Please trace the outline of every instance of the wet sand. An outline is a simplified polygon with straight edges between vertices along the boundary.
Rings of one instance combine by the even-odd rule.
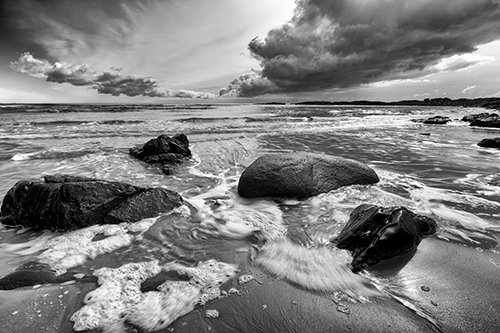
[[[336,299],[333,293],[310,292],[282,280],[278,280],[251,266],[244,268],[241,274],[252,274],[256,279],[240,286],[234,280],[224,287],[234,286],[241,290],[241,295],[234,295],[209,303],[174,322],[170,327],[159,332],[262,332],[478,332],[497,332],[500,312],[500,255],[492,252],[480,252],[475,249],[433,238],[423,239],[417,251],[408,263],[399,272],[381,267],[371,273],[385,280],[391,296],[371,297],[369,302],[362,303]],[[64,286],[56,285],[10,291],[0,291],[0,314],[2,318],[2,330],[6,332],[23,332],[27,333],[54,332],[61,333],[72,332],[71,315],[83,305],[82,301],[85,294],[96,287],[93,283]],[[206,318],[205,312],[208,308],[219,310],[219,318]]]
[[[255,281],[254,288],[243,295],[227,298],[198,309],[186,316],[178,319],[172,326],[176,332],[390,332],[498,332],[500,305],[500,254],[480,252],[474,249],[432,238],[422,240],[416,253],[406,265],[398,272],[381,271],[377,273],[380,277],[389,278],[395,286],[393,293],[398,299],[388,296],[371,298],[368,303],[341,301],[349,310],[333,302],[331,293],[312,293],[291,285],[283,281],[277,281],[259,286]],[[217,309],[221,317],[214,319],[205,319],[205,309]],[[402,303],[413,304],[413,310]]]

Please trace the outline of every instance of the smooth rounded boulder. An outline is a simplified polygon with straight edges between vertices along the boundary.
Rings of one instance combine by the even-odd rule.
[[[377,183],[380,179],[373,169],[362,163],[354,160],[334,156],[300,152],[298,153],[272,154],[261,156],[244,170],[239,180],[238,187],[238,194],[242,197],[248,198],[267,197],[302,198],[309,197],[334,190],[344,186],[370,184]]]

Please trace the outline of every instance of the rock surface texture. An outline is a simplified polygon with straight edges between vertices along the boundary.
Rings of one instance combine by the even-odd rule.
[[[283,154],[273,154],[261,156],[249,166],[241,175],[238,186],[238,194],[244,198],[267,197],[279,197],[298,198],[308,197],[334,190],[344,186],[360,184],[371,184],[379,182],[379,178],[373,169],[358,161],[332,156],[308,153],[287,153]]]
[[[167,175],[173,174],[176,165],[182,163],[187,158],[191,157],[191,152],[189,148],[189,141],[186,135],[182,134],[177,134],[171,138],[166,135],[161,135],[154,139],[152,139],[142,146],[136,147],[130,149],[130,154],[135,157],[147,163],[161,166],[163,172]]]
[[[96,224],[115,224],[123,222],[134,222],[142,219],[156,216],[180,206],[184,202],[181,196],[175,192],[161,188],[145,188],[118,182],[113,182],[82,177],[63,175],[53,175],[34,180],[22,180],[15,184],[5,195],[0,212],[0,220],[4,225],[63,231],[86,227]]]
[[[401,256],[415,250],[423,237],[435,233],[437,226],[436,222],[432,219],[428,217],[416,214],[403,207],[391,207],[387,208],[366,204],[362,204],[356,208],[351,212],[349,221],[334,242],[335,242],[338,248],[350,250],[353,256],[353,260],[351,264],[353,271],[358,271],[368,266],[374,265],[386,260]]]

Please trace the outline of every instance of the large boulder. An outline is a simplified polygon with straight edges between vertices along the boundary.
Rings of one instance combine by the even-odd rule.
[[[130,154],[135,157],[147,163],[161,166],[163,172],[168,175],[173,173],[176,165],[182,163],[187,158],[191,157],[191,152],[189,148],[189,141],[185,134],[177,134],[171,138],[166,135],[161,135],[149,141],[142,146],[135,147],[130,149]]]
[[[273,154],[261,156],[249,166],[245,170],[240,177],[238,187],[238,194],[244,198],[267,197],[275,197],[302,198],[328,192],[344,186],[359,184],[370,184],[379,182],[379,178],[373,169],[358,161],[339,157],[309,153],[286,153],[282,154]]]
[[[413,213],[404,207],[391,207],[387,208],[366,204],[362,204],[356,208],[351,212],[349,220],[334,242],[341,249],[347,249],[352,253],[353,259],[351,265],[354,272],[358,271],[368,266],[374,265],[386,260],[402,256],[416,249],[423,237],[435,233],[437,226],[436,222],[431,218]]]
[[[55,175],[53,176],[46,176],[40,179],[19,181],[5,195],[0,212],[0,221],[5,225],[64,231],[90,226],[96,224],[115,224],[123,222],[134,222],[142,219],[156,216],[164,212],[168,212],[184,203],[183,198],[175,192],[162,188],[145,188],[124,183],[99,180],[90,178],[64,175]]]
[[[500,137],[495,137],[497,138],[486,138],[480,141],[477,145],[481,147],[492,148],[500,148]]]

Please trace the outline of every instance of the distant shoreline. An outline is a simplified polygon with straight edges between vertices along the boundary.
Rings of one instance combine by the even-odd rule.
[[[436,98],[420,100],[405,100],[392,102],[374,101],[363,100],[353,101],[308,101],[292,103],[279,102],[259,103],[257,104],[266,105],[284,105],[288,104],[295,105],[347,105],[370,106],[443,106],[466,107],[483,107],[483,108],[500,110],[500,98],[491,97],[487,98],[481,98],[469,99],[465,98],[455,99],[449,99],[451,98]]]
[[[466,98],[452,99],[445,97],[443,98],[429,98],[422,100],[405,100],[389,102],[364,100],[346,101],[313,101],[291,102],[278,101],[264,102],[244,102],[238,103],[237,101],[227,102],[215,100],[194,103],[187,101],[182,101],[185,103],[158,102],[160,103],[68,103],[0,103],[0,106],[20,106],[24,105],[41,106],[79,105],[99,105],[123,107],[150,105],[152,106],[171,105],[182,105],[197,106],[235,104],[273,105],[296,105],[339,106],[440,106],[463,107],[479,107],[487,109],[491,109],[500,110],[500,98],[492,97],[469,99]]]

